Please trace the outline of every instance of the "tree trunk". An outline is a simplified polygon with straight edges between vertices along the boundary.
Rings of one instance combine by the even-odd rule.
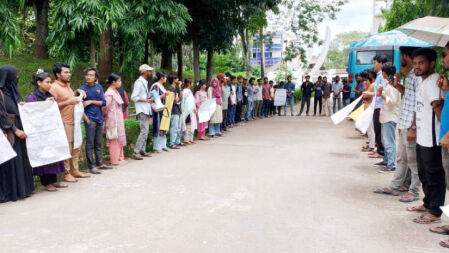
[[[152,68],[155,64],[155,50],[154,41],[152,40],[148,41],[150,42],[150,62],[149,64]]]
[[[195,83],[199,81],[200,79],[200,65],[199,61],[200,59],[199,50],[198,46],[193,43],[193,65],[194,77],[194,81]]]
[[[208,48],[210,49],[207,49],[207,83],[209,83],[211,81],[213,72],[213,58],[214,50],[212,48]]]
[[[148,64],[149,60],[149,43],[150,35],[148,32],[147,35],[145,42],[144,60],[144,63],[147,64]]]
[[[119,55],[119,66],[122,67],[124,63],[124,57],[123,42],[124,40],[123,33],[120,29],[117,34],[118,38],[117,37],[118,41]]]
[[[100,47],[99,68],[99,76],[101,81],[106,80],[107,76],[112,72],[113,56],[113,52],[112,29],[110,26],[108,29],[100,33]]]
[[[36,21],[36,35],[34,48],[33,53],[34,56],[40,58],[48,58],[48,48],[47,44],[48,30],[48,18],[49,0],[34,0],[34,10]]]
[[[96,67],[96,53],[95,40],[93,34],[90,39],[90,61],[91,67]]]
[[[246,29],[241,29],[239,33],[241,38],[242,46],[244,57],[244,64],[247,78],[250,78],[251,74],[251,70],[249,54],[249,49],[248,30]]]
[[[183,57],[182,42],[178,42],[177,49],[177,57],[178,71],[177,69],[178,74],[177,74],[179,79],[182,80],[183,78]]]
[[[172,58],[173,54],[166,48],[163,48],[162,52],[161,61],[161,69],[163,69],[167,71],[168,72],[172,72],[173,69],[172,64]]]
[[[260,61],[261,73],[261,77],[263,78],[265,77],[264,60],[264,35],[263,28],[262,26],[259,33],[260,49]]]

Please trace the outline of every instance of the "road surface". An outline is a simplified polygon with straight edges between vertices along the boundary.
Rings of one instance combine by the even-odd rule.
[[[225,137],[148,158],[143,161],[130,161],[121,167],[81,181],[55,193],[39,192],[26,200],[0,205],[0,249],[1,253],[18,252],[182,252],[233,252],[277,253],[287,252],[448,252],[437,244],[448,237],[428,233],[429,225],[418,225],[411,221],[416,215],[405,211],[406,205],[391,197],[373,194],[372,190],[379,186],[387,186],[393,174],[379,174],[373,164],[360,149],[364,141],[348,121],[334,127],[329,118],[319,117],[292,117],[288,116],[259,120],[234,129]],[[449,223],[445,216],[442,222]]]

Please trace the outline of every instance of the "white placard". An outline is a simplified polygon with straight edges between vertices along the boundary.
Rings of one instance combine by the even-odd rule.
[[[214,99],[208,99],[203,103],[202,103],[198,110],[198,113],[199,123],[201,123],[209,121],[212,116],[215,112],[216,108],[216,100]]]
[[[365,134],[367,131],[373,119],[374,110],[373,106],[371,106],[365,110],[356,121],[355,123],[355,127],[363,134]]]
[[[81,122],[83,118],[84,112],[84,107],[82,101],[83,94],[77,97],[77,98],[80,102],[75,105],[74,108],[74,140],[73,149],[77,149],[81,147],[83,140],[81,125]]]
[[[19,106],[19,110],[23,126],[24,131],[28,136],[26,140],[29,161],[33,168],[65,160],[71,157],[69,149],[69,146],[66,134],[57,102],[53,101],[44,101],[42,102],[34,102],[26,103],[22,106]]]
[[[286,89],[276,89],[275,93],[274,102],[274,106],[284,106],[286,105],[287,91]]]
[[[6,138],[2,131],[0,129],[0,151],[1,149],[0,156],[0,164],[4,163],[17,156],[16,152],[14,150],[7,139]]]
[[[362,96],[360,96],[360,97],[351,103],[331,116],[331,118],[334,124],[336,125],[342,122],[355,108],[361,100],[362,98]]]

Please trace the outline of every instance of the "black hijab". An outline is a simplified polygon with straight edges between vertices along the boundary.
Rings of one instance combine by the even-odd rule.
[[[16,103],[23,101],[18,89],[18,77],[17,75],[19,71],[18,69],[11,65],[7,64],[0,68],[0,89],[4,94],[4,95],[9,97],[13,99]]]

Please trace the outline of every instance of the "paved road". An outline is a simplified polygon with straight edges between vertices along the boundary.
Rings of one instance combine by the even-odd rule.
[[[56,193],[41,192],[24,201],[0,205],[0,252],[9,252],[176,252],[253,252],[257,253],[306,252],[447,252],[437,244],[446,237],[430,234],[428,225],[417,225],[410,221],[415,215],[406,212],[404,204],[398,202],[396,198],[376,195],[370,192],[376,187],[388,184],[392,175],[378,174],[371,161],[359,151],[363,141],[354,130],[350,121],[334,127],[328,118],[301,117],[282,117],[253,122],[234,130],[225,137],[147,159],[139,162],[131,161],[125,166],[82,181]]]

